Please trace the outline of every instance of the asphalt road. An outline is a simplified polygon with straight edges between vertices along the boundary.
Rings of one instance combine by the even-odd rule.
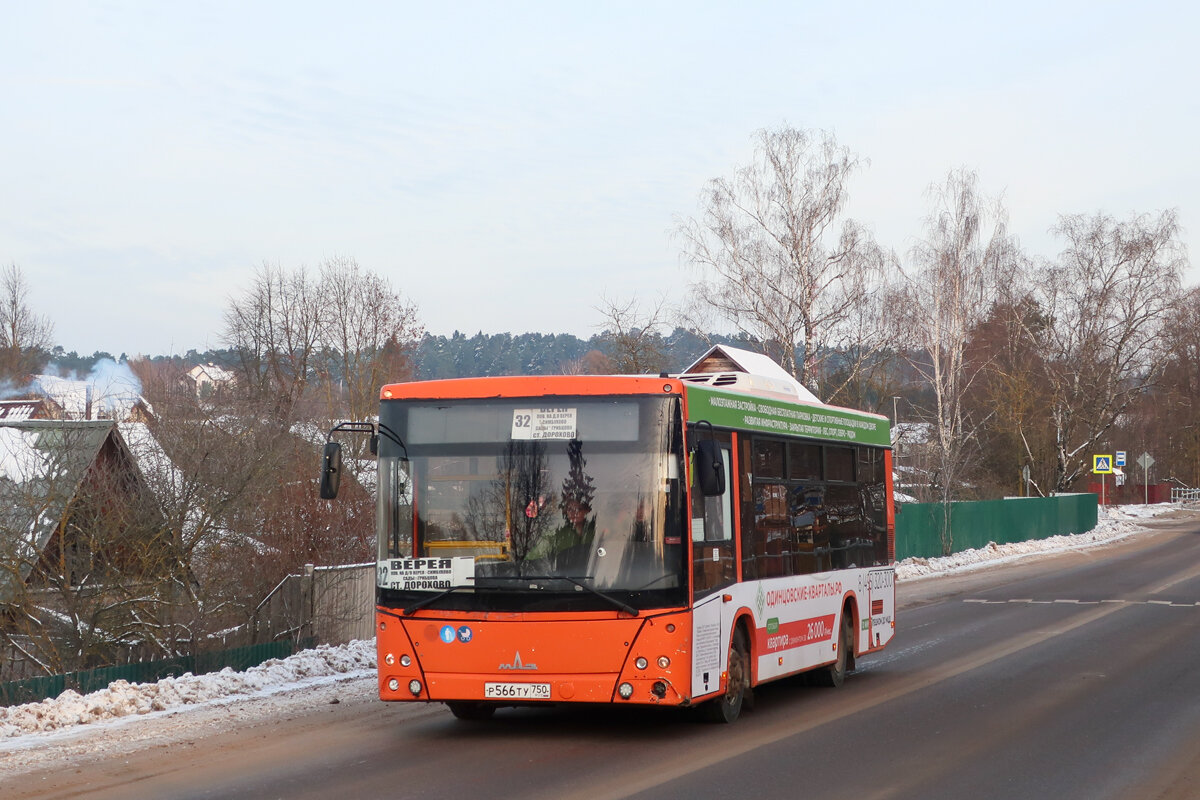
[[[755,708],[730,727],[701,723],[684,713],[608,708],[509,709],[482,723],[459,722],[440,706],[401,706],[360,699],[99,763],[80,764],[73,771],[25,775],[2,793],[9,797],[160,798],[518,798],[522,800],[627,798],[950,798],[1088,798],[1196,798],[1200,791],[1200,520],[1195,518],[1151,523],[1156,532],[1112,545],[969,575],[899,584],[898,636],[887,651],[862,661],[840,689],[809,687],[794,679],[758,689]]]

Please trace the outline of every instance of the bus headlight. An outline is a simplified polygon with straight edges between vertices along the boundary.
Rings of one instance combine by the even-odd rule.
[[[401,656],[400,663],[402,667],[409,667],[412,663],[409,655],[406,654]]]
[[[419,680],[414,679],[410,681],[408,686],[410,693],[415,696],[419,696],[421,692],[422,686]]]
[[[635,665],[638,670],[645,670],[648,666],[648,662],[646,658],[642,657],[638,657],[635,661]]]
[[[384,663],[389,666],[393,665],[395,662],[394,654],[388,653],[384,658]]]
[[[669,668],[671,663],[670,659],[665,656],[661,656],[657,658],[657,663],[660,668],[665,670]]]
[[[633,696],[634,688],[630,683],[626,682],[619,685],[618,690],[619,697],[624,700],[628,700]]]
[[[387,687],[392,691],[398,691],[399,687],[399,681],[395,678],[393,678],[388,681]]]

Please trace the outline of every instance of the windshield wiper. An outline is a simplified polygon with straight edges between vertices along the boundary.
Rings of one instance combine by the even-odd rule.
[[[459,589],[470,587],[456,585],[449,588],[422,600],[404,609],[402,614],[409,616],[453,592]]]
[[[617,607],[619,609],[633,616],[639,616],[639,610],[632,607],[617,599],[579,581],[569,576],[559,576],[563,579],[601,598]]]
[[[639,616],[639,610],[615,598],[581,582],[581,580],[574,577],[561,575],[524,575],[522,576],[488,576],[487,580],[564,580],[604,600],[632,616]],[[582,580],[593,580],[592,576],[581,576]]]

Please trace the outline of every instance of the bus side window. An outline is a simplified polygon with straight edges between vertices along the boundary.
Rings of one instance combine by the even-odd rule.
[[[733,483],[727,479],[725,492],[721,495],[705,496],[694,482],[692,489],[693,590],[696,597],[713,590],[732,584],[736,580],[737,570],[734,562]],[[726,476],[732,476],[732,462],[729,435],[725,433],[718,433],[721,458]]]
[[[733,493],[731,484],[727,483],[726,490],[723,494],[715,496],[708,496],[704,497],[705,509],[705,528],[704,535],[705,541],[713,542],[715,541],[728,542],[732,541],[733,535],[732,499]],[[731,474],[731,459],[730,450],[724,446],[721,450],[721,457],[726,476]]]
[[[751,483],[751,441],[749,436],[742,434],[739,438],[740,471],[737,477],[741,507],[740,511],[742,566],[743,579],[750,580],[762,577],[756,545],[757,539],[755,520],[755,508],[754,495]]]

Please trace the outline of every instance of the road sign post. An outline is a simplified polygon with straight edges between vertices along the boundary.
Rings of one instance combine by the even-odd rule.
[[[1144,452],[1137,460],[1138,465],[1143,467],[1144,475],[1143,479],[1144,487],[1144,503],[1148,505],[1148,469],[1156,462],[1148,452]]]
[[[1093,474],[1101,474],[1102,488],[1100,502],[1101,507],[1106,505],[1106,491],[1105,476],[1112,473],[1113,469],[1113,456],[1110,454],[1098,454],[1093,456]]]

